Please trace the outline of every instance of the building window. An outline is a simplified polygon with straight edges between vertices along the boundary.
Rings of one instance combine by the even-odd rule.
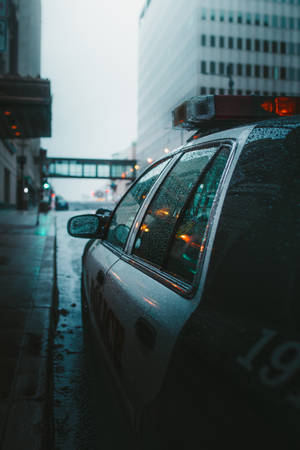
[[[220,22],[224,22],[225,18],[225,11],[224,10],[220,10]]]
[[[246,95],[251,95],[252,91],[248,89],[247,91],[246,89]]]
[[[256,26],[259,26],[260,24],[260,15],[259,14],[255,14],[255,18],[254,22]]]
[[[297,55],[300,55],[300,43],[298,43],[297,46]]]
[[[255,41],[255,51],[260,51],[260,40],[259,39],[255,39],[254,43]]]
[[[225,92],[224,88],[220,88],[219,90],[219,94],[222,95],[226,94],[225,93]]]
[[[206,35],[201,35],[201,44],[202,46],[206,46]]]
[[[219,72],[220,74],[224,74],[225,72],[225,66],[224,62],[220,62],[219,65]]]
[[[246,40],[246,50],[250,51],[252,48],[252,40],[248,38]]]
[[[265,52],[269,52],[269,41],[265,40],[263,42],[263,51]]]
[[[286,80],[286,67],[280,67],[280,79],[282,80]]]
[[[228,40],[228,45],[229,49],[233,49],[234,47],[234,42],[233,37],[229,37]]]
[[[243,47],[243,44],[242,46],[243,41],[242,38],[238,38],[237,41],[237,47],[240,51]]]
[[[240,89],[237,90],[237,95],[242,95],[243,91]]]
[[[289,80],[291,81],[295,81],[295,68],[290,67],[289,70]]]
[[[277,28],[278,26],[278,16],[276,15],[272,15],[272,27]]]
[[[281,24],[281,28],[284,29],[286,28],[286,17],[282,16],[280,19]]]
[[[268,94],[269,96],[268,91],[263,91],[263,95],[266,96],[268,96]]]
[[[237,17],[237,22],[240,24],[244,23],[243,22],[243,17],[242,12],[238,12]]]
[[[225,39],[224,36],[220,36],[219,40],[219,44],[220,48],[224,48],[225,43]]]
[[[260,67],[259,65],[255,65],[254,72],[255,77],[259,78],[260,76]]]
[[[210,72],[211,74],[215,74],[216,72],[216,63],[213,61],[211,61],[210,64]]]
[[[289,54],[294,55],[295,53],[295,43],[293,42],[289,42]]]
[[[251,13],[247,12],[249,13],[246,13],[246,24],[251,25],[252,21],[252,18]]]
[[[292,17],[290,17],[289,20],[289,29],[292,30],[295,28],[295,19]]]
[[[201,18],[202,20],[206,20],[207,18],[207,12],[206,8],[202,8],[201,14]]]
[[[216,44],[216,40],[215,36],[210,36],[210,45],[211,47],[215,47]]]
[[[243,65],[240,63],[238,63],[237,66],[237,74],[238,76],[242,76],[243,74]]]
[[[233,69],[234,67],[232,63],[228,63],[227,65],[226,72],[227,76],[229,76],[233,75]]]
[[[206,89],[207,88],[202,86],[200,89],[200,94],[205,95],[207,91]]]
[[[286,42],[281,41],[280,44],[280,53],[282,54],[286,54]]]
[[[210,15],[211,21],[215,21],[216,17],[216,13],[214,9],[212,9]]]
[[[274,80],[278,80],[279,78],[279,69],[277,67],[273,67],[273,78]]]
[[[264,26],[267,27],[269,26],[269,16],[268,15],[264,15]]]
[[[300,69],[298,69],[297,72],[297,81],[300,81]]]
[[[234,15],[233,11],[229,11],[228,21],[231,23],[235,22],[234,21]]]
[[[252,72],[252,66],[250,64],[246,64],[246,76],[249,77],[251,76]]]
[[[260,91],[258,90],[257,90],[253,93],[258,96],[260,95]]]
[[[202,74],[206,74],[207,73],[206,70],[206,61],[201,61],[201,72]]]
[[[272,51],[273,53],[277,53],[278,51],[278,45],[277,41],[272,41]]]
[[[298,18],[297,21],[297,29],[300,30],[300,18]],[[299,2],[299,4],[300,4],[300,3]]]
[[[263,77],[267,79],[269,76],[269,67],[264,65],[263,68]]]
[[[210,89],[210,94],[215,94],[216,93],[216,89],[212,87]]]

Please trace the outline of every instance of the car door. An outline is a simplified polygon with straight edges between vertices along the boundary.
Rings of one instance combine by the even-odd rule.
[[[118,320],[107,301],[103,297],[103,288],[108,271],[118,260],[124,252],[127,238],[138,210],[151,192],[153,186],[170,161],[170,156],[154,165],[137,180],[132,187],[125,195],[117,206],[111,217],[107,235],[105,239],[99,239],[95,240],[85,253],[83,260],[83,278],[86,296],[92,324],[108,362],[117,367],[119,364],[119,357],[124,327]]]
[[[127,251],[111,268],[107,274],[103,288],[103,298],[123,328],[118,365],[116,367],[122,388],[134,411],[136,421],[140,416],[145,404],[151,401],[159,391],[172,349],[180,330],[197,305],[198,299],[193,296],[193,286],[198,265],[199,256],[206,245],[207,227],[216,195],[232,146],[214,143],[184,152],[157,189],[146,210],[142,208],[135,221],[134,230],[130,236]],[[218,169],[213,180],[206,176],[216,165]]]

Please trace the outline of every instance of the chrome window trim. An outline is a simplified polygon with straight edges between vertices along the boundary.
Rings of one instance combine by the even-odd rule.
[[[234,141],[235,141],[234,145],[232,149],[232,153],[229,157],[228,164],[225,169],[223,181],[219,185],[216,197],[218,196],[218,202],[215,203],[214,216],[211,225],[208,230],[207,242],[201,263],[198,268],[196,278],[195,276],[196,284],[194,294],[201,300],[205,285],[207,274],[212,252],[215,237],[227,192],[234,172],[249,135],[256,126],[256,123],[246,127],[243,127],[239,135]]]

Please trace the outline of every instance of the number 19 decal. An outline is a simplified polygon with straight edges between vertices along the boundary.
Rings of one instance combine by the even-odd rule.
[[[262,383],[270,387],[277,387],[286,382],[300,370],[300,343],[293,341],[290,341],[277,345],[273,350],[269,357],[267,364],[258,368],[258,375]],[[255,369],[254,366],[255,359],[262,353],[277,335],[275,331],[263,328],[261,337],[249,351],[245,356],[238,356],[237,361],[244,367],[250,371]],[[290,394],[287,398],[288,401],[292,403],[298,408],[300,408],[300,394]]]

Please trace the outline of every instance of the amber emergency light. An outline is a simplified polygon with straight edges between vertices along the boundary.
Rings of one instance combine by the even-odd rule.
[[[193,97],[183,103],[173,110],[173,127],[181,127],[190,130],[200,128],[206,131],[217,128],[227,128],[232,126],[280,116],[290,116],[300,114],[300,97],[282,97],[260,96],[213,95],[212,95],[202,96]]]

